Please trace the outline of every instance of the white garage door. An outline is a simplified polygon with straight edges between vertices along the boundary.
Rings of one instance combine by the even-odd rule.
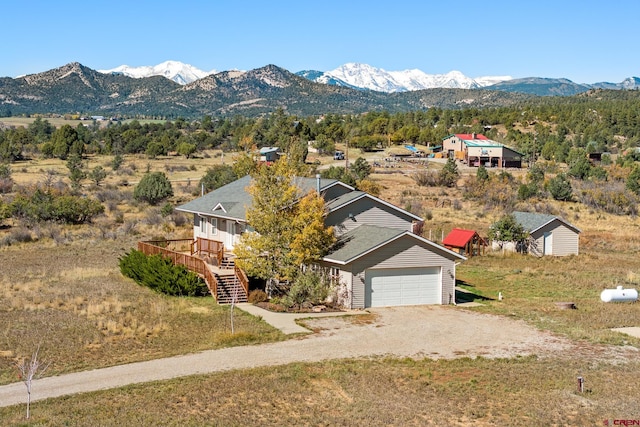
[[[431,304],[441,304],[441,290],[440,267],[424,268],[384,269],[377,269],[367,270],[365,278],[366,282],[365,306],[372,307]]]

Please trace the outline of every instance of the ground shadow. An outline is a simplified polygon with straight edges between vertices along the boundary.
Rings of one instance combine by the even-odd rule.
[[[474,285],[466,281],[457,279],[456,282],[455,297],[455,301],[458,303],[476,302],[489,301],[496,300],[493,298],[491,298],[480,295],[473,290],[467,288],[474,288]]]

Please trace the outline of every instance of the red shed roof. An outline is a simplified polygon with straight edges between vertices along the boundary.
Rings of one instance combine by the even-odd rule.
[[[455,134],[455,136],[462,140],[475,140],[473,139],[480,140],[488,140],[489,138],[482,134],[477,133],[475,134]]]
[[[473,230],[469,230],[463,229],[455,228],[443,239],[442,244],[446,246],[461,248],[465,247],[468,242],[473,239],[474,236],[477,235],[477,232]]]

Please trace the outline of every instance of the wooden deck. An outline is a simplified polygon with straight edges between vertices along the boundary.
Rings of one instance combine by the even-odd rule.
[[[234,265],[230,267],[226,267],[225,260],[224,246],[222,242],[198,238],[197,240],[185,239],[146,241],[138,242],[138,250],[147,255],[154,255],[159,254],[169,259],[176,265],[181,265],[203,278],[210,292],[218,303],[245,302],[248,297],[248,278],[243,270]]]

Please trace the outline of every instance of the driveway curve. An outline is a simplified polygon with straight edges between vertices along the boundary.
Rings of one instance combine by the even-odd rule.
[[[498,316],[481,314],[450,306],[415,306],[368,310],[371,314],[363,316],[322,317],[305,320],[305,325],[316,332],[286,341],[252,346],[234,347],[62,375],[35,380],[32,385],[32,401],[72,394],[120,387],[132,384],[163,380],[192,375],[265,366],[282,365],[295,362],[314,362],[332,359],[391,356],[399,357],[424,358],[488,357],[492,358],[566,351],[572,346],[569,341],[535,329],[522,322]],[[0,406],[9,406],[26,402],[26,389],[23,382],[0,386]]]

